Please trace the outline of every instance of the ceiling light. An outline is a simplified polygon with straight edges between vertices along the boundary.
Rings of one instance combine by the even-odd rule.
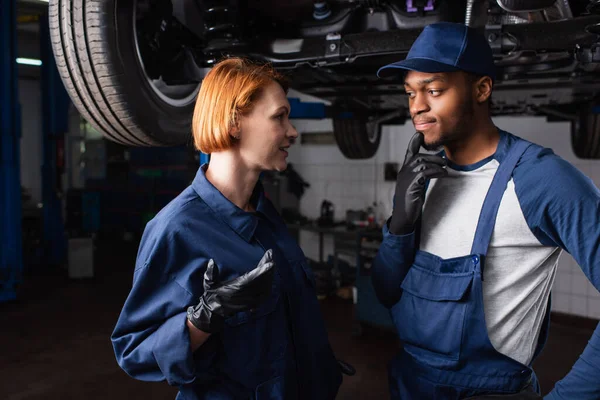
[[[17,58],[16,61],[18,64],[34,66],[40,66],[42,65],[42,61],[38,59],[24,58]]]

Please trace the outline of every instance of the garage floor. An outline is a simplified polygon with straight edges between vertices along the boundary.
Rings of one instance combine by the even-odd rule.
[[[100,243],[97,250],[96,275],[95,280],[74,282],[56,273],[27,279],[19,303],[0,304],[0,400],[96,399],[174,399],[176,391],[165,383],[138,382],[128,377],[116,364],[109,338],[123,302],[128,292],[136,251],[135,244]],[[352,338],[352,303],[329,298],[322,303],[330,335],[330,339],[337,356],[354,365],[358,373],[353,377],[345,377],[338,399],[387,399],[386,364],[394,354],[397,344],[392,333],[367,328],[361,338]],[[548,391],[570,368],[586,344],[592,331],[553,325],[550,339],[545,351],[536,364],[543,390]]]

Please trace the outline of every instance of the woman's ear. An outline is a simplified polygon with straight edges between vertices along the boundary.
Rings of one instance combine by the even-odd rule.
[[[231,123],[232,121],[232,126],[230,131],[230,135],[235,139],[238,140],[240,139],[241,127],[241,123],[239,115],[240,114],[236,112],[233,117]]]
[[[232,125],[229,133],[231,137],[235,139],[235,140],[239,140],[241,136],[241,114],[237,111],[235,111],[232,116],[231,119],[231,125]]]
[[[239,124],[237,123],[231,128],[230,133],[230,134],[234,139],[239,140],[240,138],[240,132]]]

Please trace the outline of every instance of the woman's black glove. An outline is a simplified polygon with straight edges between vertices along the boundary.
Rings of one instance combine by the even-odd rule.
[[[218,284],[218,269],[214,261],[210,258],[204,277],[204,291],[197,306],[190,306],[187,311],[187,319],[197,328],[208,333],[215,333],[222,330],[225,319],[239,312],[256,308],[270,296],[275,266],[272,255],[272,250],[267,250],[256,268],[230,281]]]
[[[417,221],[421,214],[425,196],[425,184],[428,179],[443,177],[447,175],[446,164],[446,160],[440,156],[423,154],[419,153],[420,148],[424,142],[423,133],[417,132],[412,138],[409,144],[403,166],[397,174],[396,189],[394,200],[394,206],[389,226],[389,231],[394,234],[399,235],[407,234],[413,232]]]

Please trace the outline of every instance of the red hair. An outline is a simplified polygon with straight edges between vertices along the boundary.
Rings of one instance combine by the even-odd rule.
[[[232,128],[237,125],[239,117],[251,111],[262,90],[272,82],[278,82],[286,93],[288,89],[287,82],[284,76],[276,71],[270,64],[257,64],[242,58],[235,57],[226,59],[216,64],[209,72],[204,79],[197,97],[192,122],[192,130],[195,148],[206,154],[231,148],[233,141],[230,133]]]

